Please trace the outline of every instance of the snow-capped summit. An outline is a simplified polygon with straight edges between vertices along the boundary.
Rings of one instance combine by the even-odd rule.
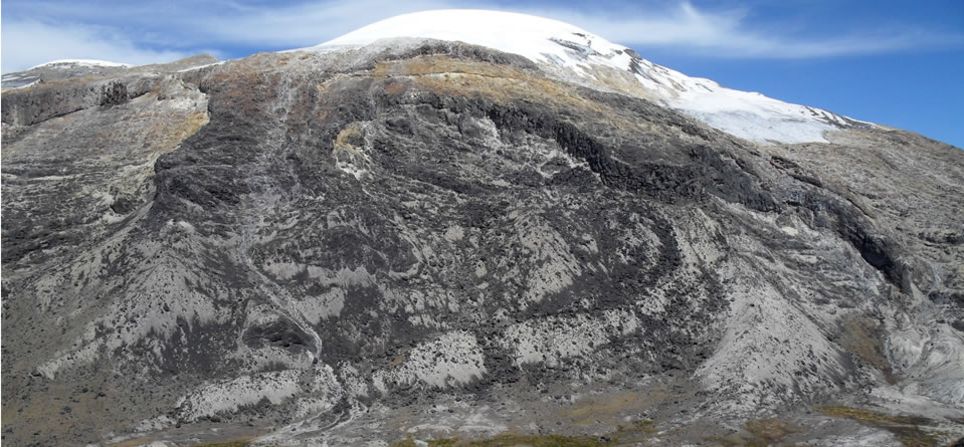
[[[825,142],[824,132],[853,124],[853,120],[820,109],[782,102],[760,94],[726,88],[708,79],[691,77],[641,58],[632,49],[616,44],[576,26],[552,19],[511,12],[463,9],[459,10],[434,10],[400,15],[374,23],[311,48],[315,50],[326,50],[364,46],[380,40],[406,37],[458,41],[487,47],[524,56],[568,80],[638,95],[690,115],[718,129],[739,137],[756,141],[774,141],[788,143]],[[635,78],[641,84],[630,89],[615,87],[606,78],[613,69]]]

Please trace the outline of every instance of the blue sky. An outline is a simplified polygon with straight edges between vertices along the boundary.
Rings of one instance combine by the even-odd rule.
[[[2,10],[2,72],[14,71],[51,60],[66,58],[92,58],[139,64],[169,60],[204,51],[222,58],[235,58],[258,52],[314,45],[371,22],[405,12],[441,8],[488,8],[536,14],[573,23],[608,39],[635,48],[646,58],[694,76],[709,77],[728,87],[761,92],[775,98],[820,107],[848,116],[911,130],[964,148],[964,0],[878,0],[874,1],[818,0],[691,0],[520,2],[497,0],[333,0],[321,1],[217,0],[205,2],[181,0],[110,1],[106,0],[5,0]]]

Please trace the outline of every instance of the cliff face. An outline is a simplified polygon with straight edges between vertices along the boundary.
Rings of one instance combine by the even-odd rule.
[[[703,441],[760,418],[821,429],[789,429],[782,436],[819,443],[903,441],[902,434],[842,412],[842,405],[911,416],[936,441],[960,436],[964,385],[964,290],[964,152],[915,135],[873,126],[852,126],[825,134],[830,143],[762,144],[743,141],[625,91],[568,84],[525,58],[465,44],[411,40],[354,50],[263,54],[221,64],[185,63],[63,77],[3,92],[3,440],[17,445],[204,438],[217,426],[221,437],[259,435],[265,443],[351,443],[419,437],[479,437],[510,430],[568,435],[622,432],[624,442]],[[659,430],[626,433],[619,425],[649,419]],[[749,424],[738,436],[757,436]]]

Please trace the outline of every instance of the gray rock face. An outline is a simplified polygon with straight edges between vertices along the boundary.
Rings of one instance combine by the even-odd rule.
[[[706,441],[748,421],[772,417],[805,427],[820,422],[822,429],[788,431],[788,440],[831,445],[845,441],[904,442],[901,434],[840,417],[839,404],[919,417],[935,443],[960,436],[964,401],[964,152],[916,135],[874,127],[846,129],[828,136],[832,144],[760,145],[742,141],[636,97],[561,82],[523,58],[459,43],[407,42],[403,45],[324,53],[262,54],[218,65],[154,66],[52,80],[3,93],[3,440],[14,445],[205,439],[215,425],[224,437],[255,437],[266,444],[355,444],[418,437],[483,437],[506,431],[598,436],[619,431],[622,441],[657,444]],[[659,430],[627,434],[620,424],[651,419]]]

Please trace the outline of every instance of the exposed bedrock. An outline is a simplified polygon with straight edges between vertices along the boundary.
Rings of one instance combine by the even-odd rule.
[[[738,421],[846,399],[892,406],[905,397],[930,417],[957,417],[964,399],[962,265],[960,220],[964,164],[959,151],[922,138],[880,129],[843,130],[827,144],[761,145],[737,139],[644,99],[582,87],[553,79],[526,59],[464,44],[410,41],[403,46],[342,52],[261,54],[219,65],[57,80],[3,94],[3,348],[4,426],[12,443],[98,443],[121,433],[168,433],[202,423],[278,431],[276,442],[324,438],[336,443],[399,439],[406,413],[458,397],[453,414],[484,419],[494,427],[526,426],[526,412],[486,413],[497,402],[555,407],[600,392],[642,393],[663,403],[651,409],[630,406],[594,422],[613,428],[625,419]],[[870,153],[884,161],[840,166]],[[72,407],[53,419],[45,408]],[[922,172],[939,161],[944,172]]]

